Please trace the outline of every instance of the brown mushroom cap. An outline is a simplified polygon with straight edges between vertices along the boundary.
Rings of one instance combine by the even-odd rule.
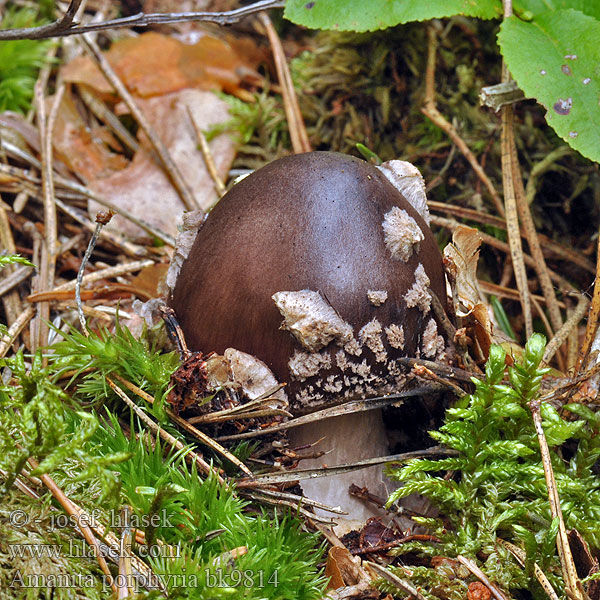
[[[387,360],[378,362],[370,347],[364,347],[357,361],[365,360],[381,372],[394,357],[415,355],[427,323],[431,321],[431,313],[418,306],[408,307],[405,296],[414,285],[420,264],[429,279],[431,288],[441,300],[446,296],[442,259],[433,235],[419,214],[377,168],[362,160],[338,153],[314,152],[285,157],[269,164],[237,183],[214,208],[201,228],[187,260],[183,264],[170,302],[176,313],[190,349],[223,353],[229,346],[253,355],[266,363],[280,381],[289,382],[292,398],[301,385],[291,377],[288,363],[296,351],[307,351],[290,332],[281,328],[283,317],[271,296],[279,292],[309,290],[318,293],[353,330],[355,338],[359,340],[359,330],[374,319],[382,326],[381,336]],[[422,239],[406,259],[393,258],[382,224],[394,207],[406,211],[422,231]],[[404,329],[404,346],[393,348],[383,330],[393,324]],[[343,375],[333,359],[330,367],[318,376]],[[334,340],[323,349],[333,357],[342,347]]]

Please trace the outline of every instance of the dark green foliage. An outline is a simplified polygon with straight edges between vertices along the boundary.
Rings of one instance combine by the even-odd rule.
[[[21,112],[27,112],[31,106],[34,86],[39,68],[44,65],[49,48],[54,42],[47,40],[41,41],[29,40],[6,41],[0,44],[0,111],[9,110]],[[18,10],[5,10],[0,27],[4,29],[30,27],[39,25],[37,12],[30,9],[23,8]]]
[[[550,579],[561,589],[559,565],[555,545],[557,523],[552,521],[539,447],[528,404],[538,398],[541,381],[549,369],[538,368],[544,349],[544,338],[536,333],[527,343],[522,360],[508,371],[509,386],[502,383],[505,372],[505,351],[499,346],[492,347],[484,381],[475,381],[476,391],[448,410],[445,424],[431,436],[439,443],[458,452],[458,456],[435,460],[414,460],[390,473],[405,484],[390,497],[389,503],[415,492],[425,495],[439,508],[444,521],[430,520],[423,521],[442,541],[434,553],[453,557],[461,554],[474,558],[487,557],[482,566],[491,578],[507,588],[529,587],[544,598],[542,591],[528,579],[534,561],[544,568]],[[577,528],[592,547],[600,548],[600,480],[591,470],[600,455],[599,419],[589,408],[578,406],[566,407],[583,418],[573,421],[564,420],[553,406],[542,402],[541,409],[545,434],[552,451],[552,462],[567,528]],[[498,536],[526,549],[528,562],[528,571],[524,575],[509,554],[495,543]],[[446,471],[455,472],[452,478],[443,477]]]

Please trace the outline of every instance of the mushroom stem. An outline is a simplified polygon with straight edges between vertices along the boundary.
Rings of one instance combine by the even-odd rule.
[[[323,438],[314,449],[327,452],[319,458],[302,460],[301,468],[319,468],[325,465],[334,466],[353,463],[365,459],[389,455],[389,447],[381,409],[345,415],[315,422],[292,429],[289,433],[290,446],[296,448],[314,443]],[[368,505],[349,494],[348,489],[352,483],[367,488],[370,493],[386,498],[397,485],[384,476],[382,464],[353,472],[301,482],[304,493],[308,498],[312,498],[331,506],[340,506],[348,515],[343,521],[356,521],[362,524],[371,517],[378,515],[378,509],[372,505]],[[316,510],[317,514],[331,516],[331,514]]]

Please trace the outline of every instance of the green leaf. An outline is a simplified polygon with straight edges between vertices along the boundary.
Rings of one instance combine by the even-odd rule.
[[[573,9],[538,14],[531,22],[524,22],[513,16],[503,21],[499,35],[501,51],[513,76],[526,95],[537,99],[547,110],[546,117],[548,123],[562,139],[583,155],[599,163],[600,156],[600,46],[597,42],[600,37],[600,21]]]
[[[525,11],[529,11],[534,15],[538,15],[545,12],[554,11],[564,9],[573,9],[595,18],[600,19],[600,3],[596,0],[515,0],[514,5],[515,14],[519,15]]]
[[[384,29],[403,23],[460,15],[478,17],[484,19],[492,19],[501,16],[501,3],[496,0],[367,0],[287,0],[284,16],[295,23],[314,29],[326,29],[361,32]]]

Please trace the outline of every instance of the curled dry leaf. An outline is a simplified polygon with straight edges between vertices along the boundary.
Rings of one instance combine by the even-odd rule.
[[[200,128],[205,130],[214,124],[224,122],[230,118],[227,104],[211,92],[189,89],[170,94],[137,101],[140,108],[165,145],[187,184],[194,193],[198,205],[205,209],[211,206],[217,198],[213,182],[206,168],[202,154],[198,148],[194,130],[188,114],[188,106]],[[172,236],[176,235],[178,222],[184,207],[180,198],[161,166],[156,162],[146,140],[142,139],[140,149],[127,167],[104,178],[98,177],[89,183],[90,189]],[[235,144],[228,135],[224,134],[213,139],[209,145],[219,176],[224,179],[235,155]],[[132,237],[143,235],[142,230],[118,214],[108,227]],[[96,203],[90,201],[89,210],[92,215],[100,208]]]
[[[360,559],[357,557],[353,557],[349,550],[344,547],[334,546],[330,548],[325,569],[325,576],[331,578],[326,589],[337,589],[347,586],[353,586],[358,584],[363,580],[367,579],[365,572],[360,566]]]
[[[478,229],[460,225],[453,234],[452,242],[444,248],[444,260],[447,269],[454,281],[454,290],[457,316],[465,318],[465,324],[472,327],[481,352],[481,359],[486,361],[492,341],[492,327],[487,306],[483,303],[477,280],[477,267],[479,256],[479,251],[482,241]]]
[[[459,225],[453,235],[452,242],[444,248],[444,260],[449,264],[455,280],[455,293],[459,304],[457,314],[465,317],[475,306],[482,301],[477,282],[477,265],[479,257],[479,251],[482,241],[477,229],[461,225]]]

